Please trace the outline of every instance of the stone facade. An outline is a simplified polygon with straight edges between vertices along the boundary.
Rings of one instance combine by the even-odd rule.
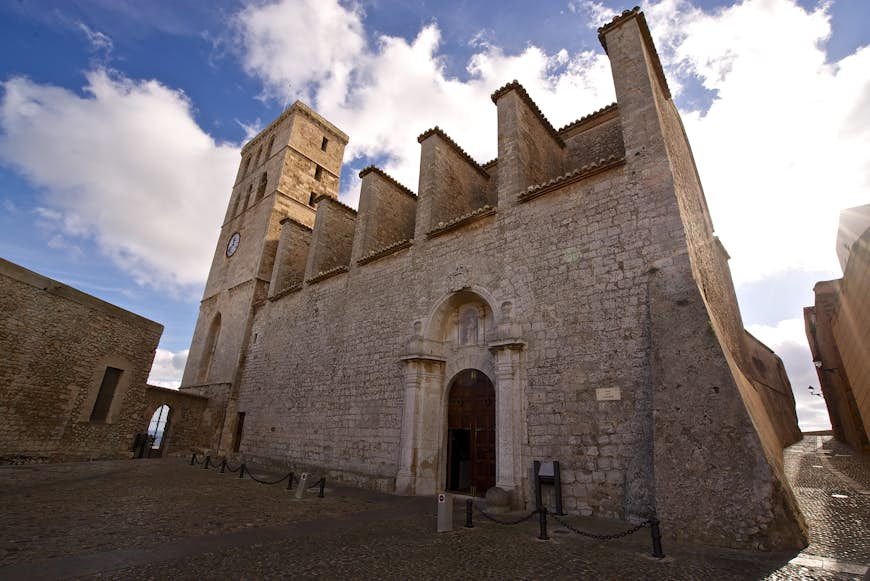
[[[146,405],[146,382],[163,326],[4,260],[0,259],[0,372],[0,461],[30,462],[128,457],[135,433],[144,431],[142,419]]]
[[[242,176],[257,145],[275,134],[285,150],[282,164],[267,169],[282,174],[259,204],[237,215],[231,209],[216,251],[182,388],[207,380],[232,382],[223,437],[215,446],[253,461],[313,470],[338,479],[404,494],[428,495],[447,488],[466,490],[464,471],[491,469],[490,482],[508,493],[514,508],[528,508],[534,497],[531,469],[533,460],[561,461],[564,504],[568,512],[631,519],[657,515],[669,535],[733,547],[784,548],[804,544],[803,524],[783,474],[782,447],[799,436],[790,389],[777,356],[744,332],[724,249],[715,236],[693,158],[642,14],[635,8],[600,30],[611,63],[618,101],[557,131],[516,81],[492,94],[498,121],[498,158],[481,166],[438,127],[420,135],[421,163],[417,195],[375,167],[363,171],[358,213],[337,203],[335,181],[309,195],[311,170],[338,174],[341,156],[323,161],[310,146],[343,134],[298,102],[243,150]],[[236,231],[251,249],[232,254],[225,245]],[[318,208],[301,210],[306,198]]]
[[[815,305],[804,309],[807,335],[835,437],[859,450],[870,450],[870,350],[870,205],[846,210],[842,213],[837,242],[837,252],[844,270],[843,278],[830,281],[820,281],[814,287]]]

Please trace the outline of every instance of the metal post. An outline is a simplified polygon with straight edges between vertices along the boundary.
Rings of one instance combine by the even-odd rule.
[[[286,490],[292,490],[293,481],[294,477],[294,473],[291,471],[288,476],[288,484]]]
[[[661,540],[661,535],[659,525],[659,520],[654,517],[649,521],[650,525],[651,536],[653,548],[652,551],[652,556],[656,558],[664,558],[665,556],[662,549]]]
[[[540,510],[543,507],[541,486],[539,474],[541,465],[540,461],[533,461],[533,474],[535,489],[535,495],[536,509]]]
[[[227,464],[227,460],[224,458],[221,463],[220,472],[221,474],[225,473],[226,466]]]
[[[319,483],[319,489],[318,498],[324,498],[325,478],[326,477],[322,478],[321,479]]]
[[[561,516],[565,516],[562,507],[562,495],[560,477],[560,466],[558,461],[553,461],[554,481],[555,510],[555,514]]]
[[[203,469],[208,469],[210,464],[210,456],[207,456],[203,465]]]
[[[196,458],[196,453],[193,453],[190,461],[190,465],[193,466],[195,464]],[[139,456],[141,459],[141,452],[142,448],[140,443],[140,456]]]
[[[473,521],[473,499],[466,499],[466,519],[465,528],[474,528]]]
[[[240,467],[239,476],[240,480],[241,479],[244,477],[246,466],[243,462]]]
[[[539,540],[549,540],[547,533],[547,511],[546,507],[542,507],[539,511],[539,515],[540,531]]]

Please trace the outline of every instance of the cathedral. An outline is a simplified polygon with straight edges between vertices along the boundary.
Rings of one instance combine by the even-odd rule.
[[[498,158],[481,165],[438,126],[420,134],[420,174],[416,192],[375,166],[362,170],[359,207],[355,210],[338,201],[339,177],[348,136],[305,104],[297,101],[245,146],[202,301],[181,389],[221,401],[212,448],[248,462],[308,470],[338,481],[404,495],[431,495],[443,491],[481,497],[494,486],[504,491],[515,509],[534,505],[533,461],[560,462],[563,505],[567,513],[634,520],[657,515],[666,535],[730,547],[788,548],[804,546],[804,526],[783,472],[782,449],[800,438],[791,391],[779,357],[743,329],[724,246],[715,235],[692,153],[642,11],[625,11],[598,31],[610,61],[617,101],[556,130],[520,84],[513,81],[493,92]]]

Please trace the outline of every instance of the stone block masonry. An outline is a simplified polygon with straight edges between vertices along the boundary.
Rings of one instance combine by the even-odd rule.
[[[422,134],[419,197],[380,170],[365,170],[358,215],[327,198],[319,200],[309,247],[299,241],[297,219],[273,205],[271,217],[241,218],[294,229],[265,236],[282,240],[273,263],[277,273],[295,272],[307,252],[306,280],[283,291],[266,287],[285,276],[261,272],[251,280],[247,306],[230,301],[235,287],[220,276],[265,264],[261,256],[226,257],[219,246],[185,376],[204,365],[195,353],[223,353],[220,341],[210,347],[205,322],[219,310],[225,328],[248,328],[241,340],[233,334],[234,370],[222,447],[248,461],[309,469],[342,480],[401,494],[428,495],[444,489],[481,496],[492,486],[503,489],[516,509],[533,503],[531,468],[533,460],[560,461],[565,507],[570,513],[627,519],[659,518],[667,535],[731,547],[790,548],[804,544],[802,522],[782,471],[782,448],[797,430],[792,401],[756,391],[762,382],[781,395],[790,389],[771,352],[745,335],[723,248],[716,238],[692,156],[641,12],[634,9],[600,30],[611,64],[618,101],[557,131],[518,82],[508,83],[492,95],[498,122],[498,158],[481,166],[437,127]],[[248,222],[241,239],[262,236],[263,226]]]
[[[49,461],[84,459],[117,458],[127,456],[135,434],[144,430],[145,392],[146,382],[163,326],[4,260],[0,259],[0,382],[0,461]]]

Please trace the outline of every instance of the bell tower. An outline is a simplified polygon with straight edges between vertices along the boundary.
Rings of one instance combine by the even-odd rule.
[[[246,348],[254,306],[268,296],[281,224],[288,219],[311,228],[315,219],[315,200],[322,196],[338,198],[340,171],[348,136],[300,101],[296,102],[242,148],[240,164],[211,265],[182,381],[182,388],[219,383],[234,384],[229,395],[233,399],[238,370]]]

